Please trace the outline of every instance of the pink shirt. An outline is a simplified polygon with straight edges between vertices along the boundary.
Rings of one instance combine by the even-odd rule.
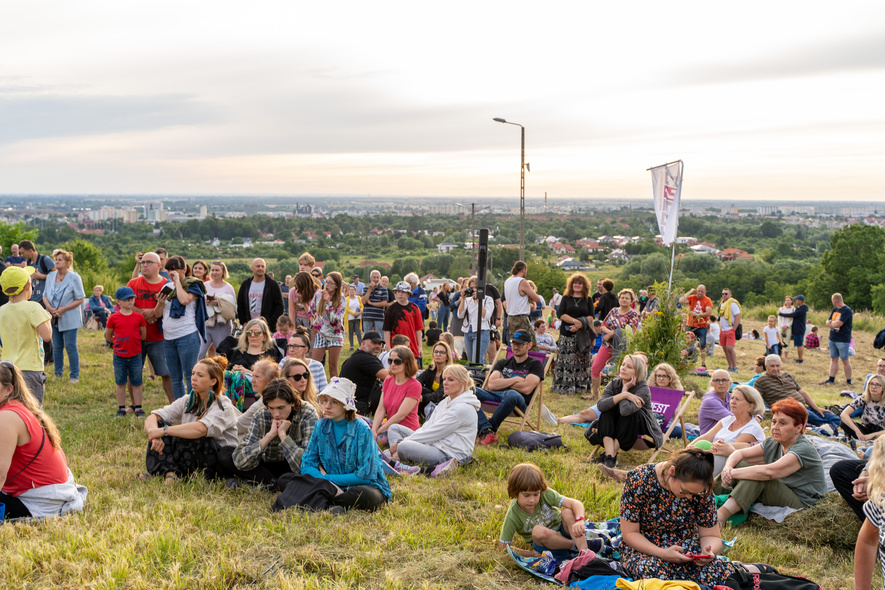
[[[382,387],[382,397],[388,420],[398,412],[403,402],[406,398],[413,398],[420,402],[422,390],[420,383],[414,378],[410,378],[402,385],[395,384],[395,377],[391,376],[384,380]],[[399,422],[403,426],[415,431],[420,427],[418,416],[418,405],[416,404],[410,413]]]

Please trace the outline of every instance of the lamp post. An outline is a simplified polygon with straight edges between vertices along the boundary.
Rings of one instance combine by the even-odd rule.
[[[523,125],[508,121],[502,118],[493,118],[493,121],[501,123],[515,125],[521,127],[521,159],[520,182],[520,260],[525,261],[525,171],[528,166],[525,161],[525,129]]]

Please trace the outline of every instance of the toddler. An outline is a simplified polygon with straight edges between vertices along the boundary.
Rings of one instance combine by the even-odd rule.
[[[293,334],[293,325],[289,315],[283,314],[278,319],[276,325],[276,332],[271,336],[275,339],[283,339],[287,341],[289,337]]]
[[[781,332],[776,326],[777,320],[776,316],[770,315],[768,318],[768,325],[762,330],[765,336],[766,350],[765,355],[774,354],[780,355],[781,350],[783,343]]]

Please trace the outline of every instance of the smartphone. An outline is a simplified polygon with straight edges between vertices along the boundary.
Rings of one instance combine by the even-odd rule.
[[[174,287],[171,286],[167,284],[161,289],[161,293],[168,297],[174,292]]]
[[[711,558],[714,556],[710,554],[684,554],[685,556],[695,560],[698,559],[702,559]]]

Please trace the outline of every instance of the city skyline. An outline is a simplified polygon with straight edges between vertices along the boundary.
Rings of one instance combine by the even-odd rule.
[[[519,195],[519,129],[491,121],[497,116],[526,126],[526,198],[651,199],[648,167],[681,158],[686,162],[684,200],[876,201],[882,199],[885,119],[877,102],[885,83],[885,6],[859,3],[835,12],[818,2],[794,7],[749,2],[737,14],[720,5],[693,2],[665,8],[650,3],[610,6],[570,3],[540,7],[531,3],[452,3],[444,9],[396,1],[377,7],[353,2],[304,5],[271,1],[247,10],[232,2],[134,5],[105,2],[76,4],[48,1],[0,7],[0,130],[0,192],[83,194],[322,194],[499,198]]]

